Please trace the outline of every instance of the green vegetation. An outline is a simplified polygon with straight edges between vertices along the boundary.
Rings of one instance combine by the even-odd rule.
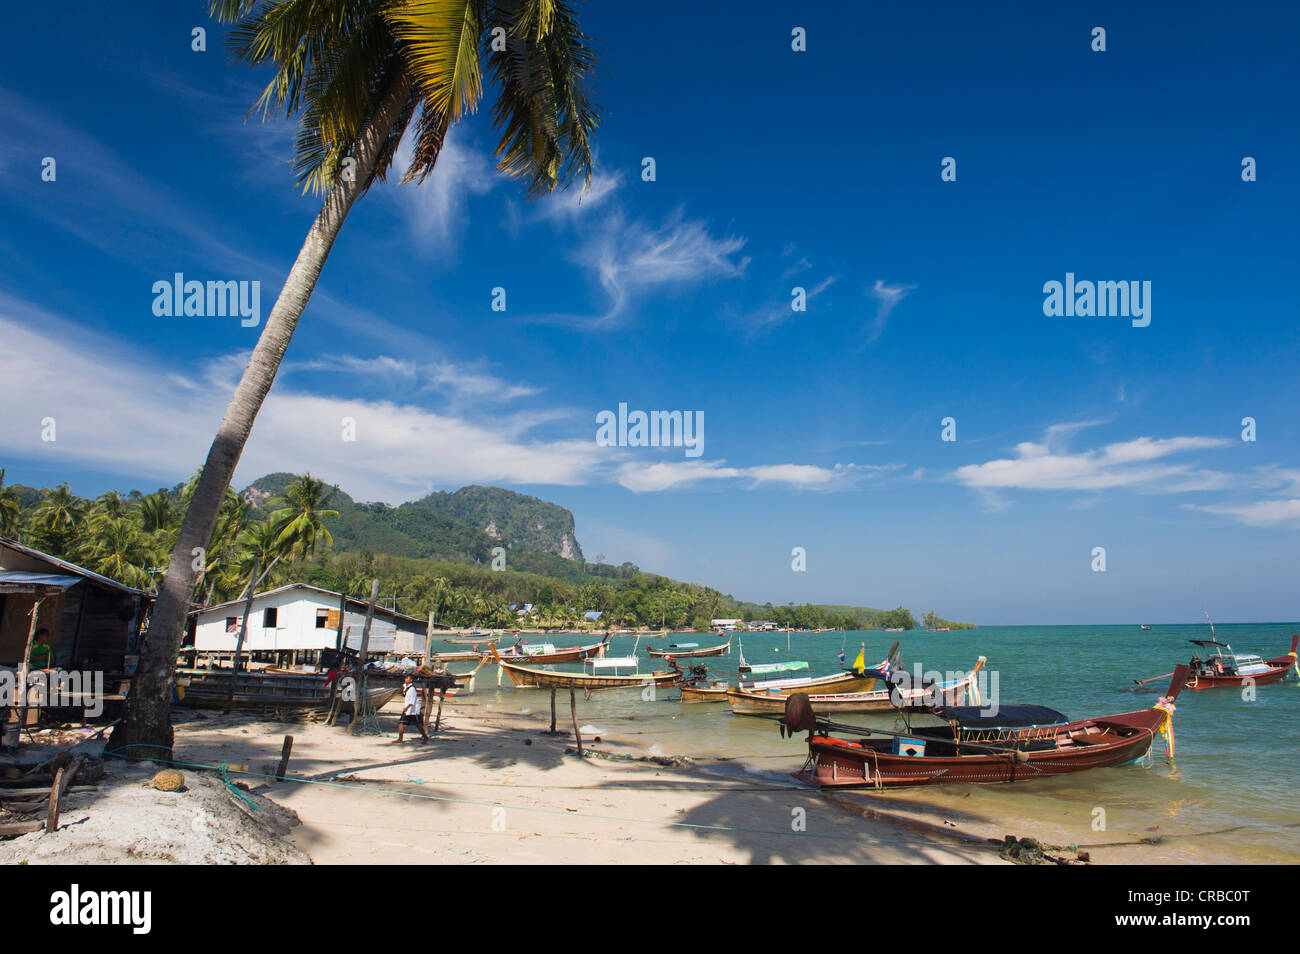
[[[974,629],[978,627],[973,623],[951,621],[938,616],[932,609],[922,617],[922,625],[926,628],[931,630],[946,629],[959,630]]]
[[[227,489],[191,600],[206,605],[240,597],[257,565],[259,591],[298,581],[357,596],[368,595],[372,578],[379,578],[381,603],[421,619],[432,611],[438,621],[455,626],[573,628],[635,627],[704,631],[715,617],[736,617],[796,629],[873,629],[917,626],[909,610],[824,604],[778,605],[739,601],[709,587],[642,572],[635,564],[586,563],[574,535],[573,514],[554,504],[499,488],[469,487],[397,506],[358,503],[342,491],[309,475],[278,473],[260,478],[239,494]],[[149,494],[109,492],[92,501],[75,496],[66,485],[44,490],[4,484],[0,469],[0,533],[133,586],[155,592],[196,480]],[[506,547],[506,569],[491,570],[493,547]],[[935,628],[973,625],[937,620]],[[590,610],[602,613],[597,622],[584,618]],[[521,617],[517,610],[528,603],[533,609]]]

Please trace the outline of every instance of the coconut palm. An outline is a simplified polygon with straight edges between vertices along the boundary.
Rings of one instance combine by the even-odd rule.
[[[235,58],[254,67],[271,66],[274,75],[258,101],[264,115],[273,108],[298,119],[295,170],[302,189],[325,195],[323,204],[288,275],[220,425],[184,519],[148,629],[124,722],[113,735],[116,746],[171,746],[170,703],[176,658],[195,581],[191,552],[210,540],[222,499],[263,402],[335,240],[354,202],[377,180],[385,179],[404,134],[411,130],[413,150],[403,181],[422,181],[434,168],[449,126],[479,106],[486,69],[497,92],[491,115],[501,136],[496,149],[499,171],[522,181],[529,195],[545,194],[580,177],[589,184],[598,111],[584,89],[595,59],[569,0],[213,0],[210,12],[220,22],[234,24],[230,39]],[[158,748],[141,748],[140,755],[157,756]]]
[[[75,558],[80,538],[83,532],[86,507],[82,499],[72,494],[67,484],[60,484],[52,491],[47,491],[32,511],[29,528],[31,539],[38,548],[52,555],[67,558]]]
[[[5,470],[0,468],[0,537],[14,538],[18,535],[21,519],[21,500],[15,488],[4,486]]]
[[[129,516],[107,518],[98,524],[93,540],[85,550],[92,570],[128,585],[141,589],[151,589],[152,579],[148,571],[156,555],[150,548],[146,537],[141,534],[139,525]]]
[[[269,521],[276,531],[282,551],[288,558],[308,558],[314,554],[318,541],[323,542],[327,547],[332,545],[332,536],[323,523],[323,518],[340,516],[338,510],[326,509],[338,490],[337,486],[327,489],[325,483],[306,474],[296,478],[287,485],[278,502],[285,505],[270,514]]]

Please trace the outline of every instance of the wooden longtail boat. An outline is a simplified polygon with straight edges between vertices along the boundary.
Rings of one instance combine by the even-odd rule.
[[[958,706],[973,698],[977,701],[976,677],[987,661],[982,655],[970,672],[962,678],[922,687],[908,688],[892,683],[883,688],[862,692],[827,693],[796,689],[784,694],[779,693],[730,688],[725,695],[733,713],[739,715],[781,715],[784,711],[789,697],[799,693],[805,695],[815,714],[820,715],[839,712],[861,712],[882,711],[916,706],[925,702],[931,705]]]
[[[442,641],[449,644],[461,645],[484,646],[495,643],[501,638],[501,634],[472,637],[445,637]]]
[[[679,686],[681,695],[680,701],[684,703],[695,703],[726,702],[729,685],[725,680],[718,680],[706,685],[697,684],[693,685],[682,684]]]
[[[520,653],[510,649],[499,651],[489,644],[490,655],[497,661],[512,662],[525,662],[531,664],[545,664],[582,661],[599,655],[611,636],[607,634],[600,642],[584,646],[576,646],[558,649],[550,644],[523,645],[524,651]]]
[[[647,648],[648,655],[661,658],[670,657],[677,659],[686,658],[696,658],[720,656],[729,653],[732,641],[729,637],[726,643],[711,647],[699,648],[697,644],[675,644],[662,649],[653,649]]]
[[[235,697],[230,700],[231,670],[178,669],[176,683],[180,705],[193,708],[251,710],[271,709],[302,715],[328,713],[332,697],[332,690],[325,673],[270,673],[257,671],[241,672],[235,677]],[[377,711],[394,698],[400,690],[400,686],[380,685],[367,687],[368,706]]]
[[[927,711],[947,722],[945,726],[910,728],[904,733],[842,725],[816,717],[806,695],[791,695],[780,723],[782,735],[807,730],[808,757],[794,778],[817,787],[873,787],[878,789],[927,784],[1014,782],[1130,763],[1147,755],[1157,735],[1164,735],[1170,759],[1173,753],[1172,720],[1175,700],[1186,681],[1186,666],[1178,666],[1167,695],[1150,709],[1074,721],[1051,709],[1035,705],[1005,706],[996,711],[970,707],[936,707]],[[832,731],[854,738],[834,737]]]
[[[1285,680],[1293,670],[1300,679],[1300,664],[1297,660],[1297,647],[1300,642],[1300,633],[1292,636],[1291,652],[1270,660],[1263,660],[1259,655],[1235,653],[1229,644],[1212,640],[1189,640],[1206,651],[1206,659],[1201,660],[1199,651],[1187,665],[1188,674],[1185,688],[1193,690],[1228,687],[1242,687],[1248,680],[1257,686]],[[1137,681],[1138,686],[1173,675],[1167,674]]]
[[[493,651],[494,659],[506,673],[517,688],[565,688],[590,690],[621,688],[634,688],[648,686],[668,686],[677,683],[684,675],[679,671],[672,670],[647,674],[587,673],[559,672],[528,667],[506,661]],[[634,664],[635,659],[600,660],[606,664]]]

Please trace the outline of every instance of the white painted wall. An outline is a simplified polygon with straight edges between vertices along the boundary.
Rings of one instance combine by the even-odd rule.
[[[337,629],[316,627],[317,611],[338,610],[338,600],[312,591],[289,590],[284,592],[255,596],[244,645],[244,651],[304,650],[333,649],[337,640]],[[200,613],[196,625],[195,646],[198,651],[234,651],[238,637],[238,621],[243,612],[243,604],[237,604]],[[403,623],[400,628],[392,621],[376,614],[372,622],[369,647],[372,652],[401,652],[424,651],[424,629]],[[344,622],[348,647],[360,649],[365,613],[349,606]],[[277,609],[276,627],[263,627],[264,610],[270,607]],[[227,617],[236,618],[235,631],[227,633]]]

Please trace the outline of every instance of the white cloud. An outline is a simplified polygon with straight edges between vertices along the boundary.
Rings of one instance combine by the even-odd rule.
[[[434,169],[423,182],[401,185],[400,180],[410,165],[414,147],[413,133],[405,136],[399,145],[389,180],[392,185],[384,190],[408,223],[412,233],[425,251],[443,255],[454,252],[469,220],[468,197],[485,195],[495,187],[499,178],[490,156],[473,145],[459,126],[453,125],[448,131]]]
[[[1228,440],[1208,437],[1140,438],[1081,453],[1068,453],[1051,448],[1066,431],[1090,425],[1090,421],[1081,425],[1059,425],[1049,430],[1046,443],[1024,442],[1016,446],[1016,457],[960,467],[954,473],[955,479],[966,486],[985,491],[1014,489],[1094,491],[1122,487],[1157,493],[1176,493],[1204,489],[1217,489],[1229,482],[1226,476],[1197,469],[1185,464],[1156,464],[1165,458],[1193,451],[1222,448],[1231,444]]]
[[[595,233],[582,247],[575,257],[577,262],[592,272],[608,297],[608,306],[596,322],[610,322],[624,315],[631,301],[641,293],[658,286],[685,284],[713,278],[728,278],[742,275],[750,259],[739,255],[747,241],[737,236],[713,237],[704,221],[686,219],[679,209],[659,225],[653,226],[639,220],[629,221],[621,210],[606,217]]]
[[[726,466],[724,461],[683,461],[679,462],[660,462],[648,465],[631,462],[623,463],[618,470],[618,483],[635,492],[655,492],[719,480],[740,480],[750,489],[767,486],[782,486],[794,489],[841,489],[858,479],[895,469],[896,465],[870,466],[837,464],[830,468],[814,465],[792,464],[759,465],[747,467]]]
[[[152,372],[153,362],[113,340],[0,297],[0,404],[8,410],[0,418],[0,452],[25,459],[52,459],[131,476],[178,480],[194,471],[203,460],[245,356],[227,356],[193,374]],[[608,454],[590,439],[530,441],[515,421],[478,420],[385,401],[367,401],[314,395],[293,390],[280,381],[267,398],[239,466],[237,483],[277,470],[312,471],[340,484],[360,499],[401,502],[440,486],[486,483],[579,485],[588,482],[608,467]],[[340,422],[345,416],[356,419],[357,441],[343,442]],[[57,440],[41,441],[42,418],[55,418]]]
[[[1291,499],[1268,500],[1240,505],[1214,505],[1198,506],[1188,505],[1188,508],[1216,514],[1231,516],[1241,523],[1252,527],[1300,526],[1300,499]]]
[[[339,484],[358,499],[399,503],[435,489],[474,483],[584,485],[613,481],[635,492],[661,491],[716,480],[731,480],[744,489],[763,487],[834,490],[895,466],[770,464],[742,467],[703,461],[637,462],[626,449],[598,446],[593,431],[581,425],[574,435],[545,440],[531,436],[542,423],[576,420],[572,411],[541,407],[503,416],[488,416],[482,389],[495,386],[481,371],[458,383],[450,380],[475,364],[427,363],[381,355],[373,357],[328,357],[290,363],[262,406],[235,478],[236,486],[269,472],[309,470]],[[0,407],[0,454],[25,460],[55,461],[138,479],[181,480],[200,466],[249,354],[228,354],[192,369],[164,366],[116,340],[0,294]],[[309,392],[293,384],[294,371],[345,371],[408,384],[424,381],[461,399],[479,394],[480,400],[444,400],[445,409],[435,411],[414,402],[337,397]],[[43,418],[54,418],[57,440],[42,441]],[[342,440],[343,418],[355,420],[356,441]]]
[[[912,285],[889,284],[882,280],[877,280],[867,294],[877,301],[876,314],[866,329],[866,343],[871,344],[883,334],[889,315],[898,303],[917,287]]]

